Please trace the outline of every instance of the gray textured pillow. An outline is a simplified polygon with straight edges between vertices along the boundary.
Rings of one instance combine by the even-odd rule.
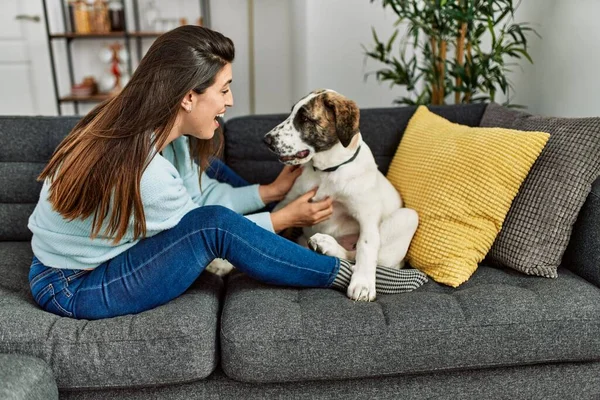
[[[551,135],[544,149],[530,171],[513,202],[502,227],[488,255],[491,260],[528,274],[554,278],[568,244],[574,223],[591,189],[591,185],[600,173],[600,118],[562,118],[534,116],[527,113],[506,108],[494,103],[488,105],[481,122],[482,127],[499,127],[527,131],[540,131],[547,132]]]

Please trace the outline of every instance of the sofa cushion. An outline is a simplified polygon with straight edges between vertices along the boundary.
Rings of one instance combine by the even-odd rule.
[[[567,361],[600,359],[600,289],[566,269],[554,280],[528,276],[507,268],[502,269],[481,265],[467,283],[455,289],[431,281],[415,291],[398,295],[382,295],[373,303],[350,301],[343,293],[330,289],[275,288],[261,284],[240,273],[229,277],[221,325],[222,367],[228,376],[237,380],[252,382],[275,382],[366,377],[433,371],[470,369]]]
[[[600,178],[594,182],[591,191],[579,214],[578,218],[574,226],[570,242],[565,254],[563,261],[564,265],[589,281],[600,287]]]
[[[218,369],[207,379],[187,384],[165,386],[145,389],[120,389],[90,391],[60,391],[61,400],[196,400],[263,400],[268,399],[291,400],[375,400],[385,399],[402,400],[524,400],[600,400],[600,362],[576,363],[565,363],[453,371],[436,371],[425,374],[397,375],[358,379],[309,381],[289,383],[252,383],[236,381],[227,377]]]
[[[28,356],[13,354],[0,354],[0,399],[21,400],[58,400],[58,389],[51,370],[45,362],[38,358]]]
[[[536,116],[503,107],[496,104],[489,104],[481,121],[481,126],[509,128],[526,131],[541,131],[550,133],[550,139],[521,188],[508,213],[502,229],[490,251],[490,259],[528,274],[550,277],[555,277],[563,255],[568,245],[573,226],[591,188],[592,183],[599,177],[600,169],[600,118],[563,118]]]
[[[36,179],[56,147],[75,125],[81,117],[50,117],[0,116],[0,173],[0,236],[0,240],[30,240],[32,234],[27,228],[27,221],[38,201],[41,185]]]
[[[35,304],[30,294],[27,275],[32,256],[29,242],[6,242],[0,242],[0,349],[0,353],[14,353],[27,354],[41,358],[53,369],[59,389],[101,388],[158,385],[186,382],[206,378],[214,369],[218,363],[217,344],[217,325],[220,295],[223,285],[221,278],[206,272],[180,297],[162,306],[139,314],[92,321],[62,318],[42,310]]]
[[[287,117],[287,113],[276,115],[262,115],[238,117],[230,120],[225,124],[225,160],[228,165],[249,182],[266,184],[274,180],[282,167],[274,154],[270,152],[263,142],[264,135]],[[374,109],[360,109],[360,128],[364,141],[369,145],[380,170],[385,174],[387,170],[409,120],[416,111],[416,107],[393,107]],[[469,126],[478,126],[486,107],[485,103],[463,105],[434,106],[430,107],[431,111],[453,122]]]
[[[525,133],[508,129],[471,127],[453,123],[429,111],[426,106],[420,106],[411,119],[388,171],[387,177],[401,195],[406,207],[416,210],[419,216],[418,228],[411,241],[406,260],[414,267],[426,273],[437,282],[456,287],[468,280],[480,262],[484,259],[500,229],[512,202],[528,172],[548,140],[548,134],[539,132]]]

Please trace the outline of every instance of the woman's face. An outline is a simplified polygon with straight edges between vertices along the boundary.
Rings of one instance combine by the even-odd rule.
[[[233,106],[233,98],[230,86],[232,79],[232,68],[230,63],[227,63],[216,75],[214,84],[205,90],[203,94],[198,94],[193,91],[187,95],[182,104],[183,109],[182,122],[182,133],[193,136],[199,139],[209,139],[213,137],[215,130],[220,126],[216,119],[218,116],[222,117],[225,112],[227,107]],[[191,107],[191,112],[186,111]]]

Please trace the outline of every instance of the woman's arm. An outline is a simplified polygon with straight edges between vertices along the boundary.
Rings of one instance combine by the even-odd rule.
[[[191,160],[188,145],[188,140],[184,135],[172,142],[163,149],[163,157],[173,164],[179,173],[184,185],[192,199],[198,206],[211,205],[221,205],[241,214],[247,214],[257,211],[265,206],[260,193],[258,184],[237,188],[210,178],[207,174],[202,173],[201,180],[202,187],[200,187],[199,172],[198,165]],[[266,193],[271,194],[270,189]]]

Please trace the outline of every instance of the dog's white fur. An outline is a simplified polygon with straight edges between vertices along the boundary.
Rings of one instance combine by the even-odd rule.
[[[234,268],[234,267],[231,263],[224,259],[218,258],[213,259],[205,269],[210,272],[219,276],[224,276],[230,273]]]
[[[418,224],[418,216],[415,210],[402,207],[402,201],[398,192],[378,169],[371,151],[358,131],[348,146],[344,147],[339,141],[328,150],[318,152],[301,137],[301,132],[296,129],[293,122],[297,112],[314,98],[329,93],[345,101],[350,101],[332,90],[313,92],[295,104],[288,118],[266,135],[277,145],[272,149],[279,157],[292,156],[309,149],[309,155],[301,159],[285,160],[289,164],[304,164],[303,171],[284,200],[277,205],[276,210],[281,208],[313,188],[319,187],[314,200],[318,201],[330,196],[334,200],[332,216],[327,220],[311,227],[303,228],[303,235],[298,242],[325,254],[355,261],[351,282],[346,294],[354,300],[375,300],[375,271],[377,265],[400,268]],[[335,240],[348,235],[359,235],[355,251],[348,251]],[[339,165],[349,160],[356,152],[358,146],[362,146],[355,159],[332,172],[324,172],[325,169]]]

